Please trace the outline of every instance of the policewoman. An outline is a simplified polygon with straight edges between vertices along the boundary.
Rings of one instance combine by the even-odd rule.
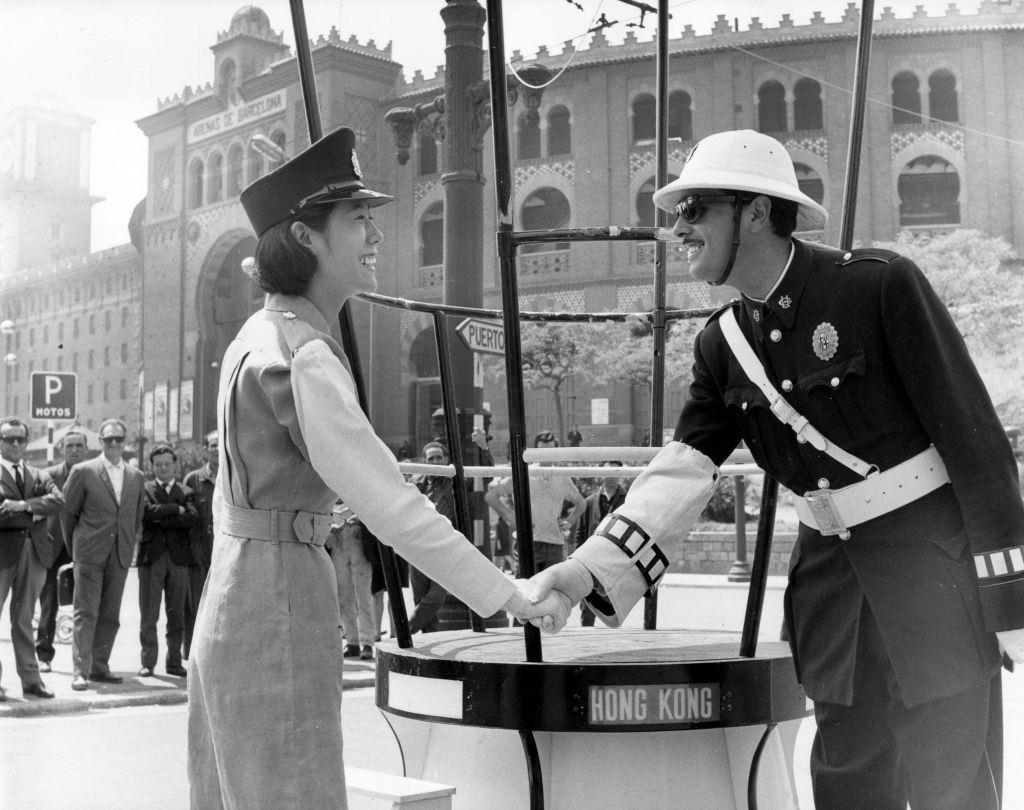
[[[336,339],[338,311],[351,295],[376,289],[375,265],[382,236],[372,217],[373,209],[393,199],[363,186],[351,129],[341,127],[242,191],[241,202],[259,238],[253,277],[267,293],[264,307],[245,323],[223,358],[218,401],[220,456],[214,503],[215,540],[211,570],[196,623],[188,674],[188,768],[192,808],[344,808],[346,804],[341,732],[342,652],[335,572],[323,545],[331,526],[333,504],[340,498],[374,534],[484,617],[503,609],[524,620],[541,615],[547,606],[529,606],[520,586],[505,577],[437,512],[426,498],[403,479],[389,450],[376,436],[359,406],[348,362]]]
[[[539,597],[552,586],[587,604],[608,622],[617,625],[643,593],[656,586],[667,565],[658,541],[674,533],[685,536],[707,498],[721,465],[742,439],[762,467],[795,493],[800,526],[784,602],[788,635],[800,680],[814,703],[818,730],[810,767],[818,808],[997,808],[1001,789],[1000,646],[1018,663],[1024,659],[1024,517],[1012,449],[956,326],[921,272],[910,260],[891,252],[867,249],[845,252],[795,239],[792,232],[824,229],[827,211],[800,191],[790,157],[778,140],[747,130],[714,134],[697,143],[677,179],[654,194],[655,205],[676,215],[674,234],[685,245],[691,276],[714,285],[729,283],[743,296],[714,315],[694,342],[693,382],[674,437],[629,491],[625,501],[570,560],[537,576]]]

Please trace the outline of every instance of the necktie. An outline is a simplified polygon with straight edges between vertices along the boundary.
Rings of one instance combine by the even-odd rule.
[[[23,500],[25,496],[23,477],[21,471],[21,464],[15,466],[15,479],[16,483],[19,493]]]

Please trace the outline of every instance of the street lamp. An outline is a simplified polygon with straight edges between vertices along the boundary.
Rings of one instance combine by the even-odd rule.
[[[5,319],[0,324],[0,333],[4,334],[5,344],[5,353],[4,357],[5,373],[6,380],[4,398],[4,414],[10,414],[11,398],[10,394],[12,374],[12,369],[16,366],[18,358],[16,354],[11,351],[11,337],[15,330],[15,325],[13,321],[9,319]]]

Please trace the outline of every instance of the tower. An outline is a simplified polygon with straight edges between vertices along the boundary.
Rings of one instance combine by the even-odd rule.
[[[100,199],[89,194],[91,119],[78,114],[22,105],[0,115],[0,275],[90,252],[91,207]]]

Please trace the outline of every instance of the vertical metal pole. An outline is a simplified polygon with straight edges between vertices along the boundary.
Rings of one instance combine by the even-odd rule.
[[[659,240],[655,244],[654,305],[652,314],[653,344],[650,431],[652,447],[662,446],[665,377],[666,303],[667,270],[666,263],[667,253],[665,241]],[[660,188],[667,184],[668,115],[668,0],[658,0],[658,11],[656,61],[656,187]],[[644,611],[644,628],[650,630],[657,627],[657,591],[645,598]],[[667,214],[656,208],[656,226],[664,227],[668,225]]]
[[[745,499],[745,476],[734,476],[734,490],[735,496],[734,510],[736,549],[736,558],[727,576],[729,581],[738,582],[748,582],[751,577],[751,567],[747,557]]]
[[[744,657],[755,657],[770,558],[777,503],[778,483],[774,477],[766,473],[764,477],[758,529],[758,536],[752,568],[751,580],[740,644],[740,655]]]
[[[857,191],[863,136],[863,125],[870,60],[871,42],[873,19],[873,0],[866,0],[862,3],[855,72],[854,93],[851,110],[849,146],[839,247],[846,251],[852,246],[857,200]]]
[[[525,409],[523,389],[517,277],[512,219],[509,209],[511,185],[511,170],[509,158],[507,100],[502,12],[500,0],[487,0],[491,106],[494,147],[498,217],[497,246],[501,278],[509,424],[510,451],[516,521],[516,542],[521,576],[531,576],[535,568],[532,538],[532,515],[530,506],[527,468],[523,458],[525,447]],[[527,662],[540,662],[542,658],[540,634],[537,628],[527,624],[524,629]]]
[[[458,417],[453,381],[452,363],[448,340],[446,316],[443,312],[435,310],[433,314],[433,323],[438,356],[445,426],[449,445],[450,458],[454,465],[456,473],[452,483],[455,509],[456,528],[472,541],[473,536],[465,480],[461,437],[459,432]],[[485,632],[485,624],[482,618],[467,608],[474,632]]]
[[[302,0],[289,0],[295,38],[296,56],[311,145],[321,139],[323,133],[308,35]],[[381,560],[389,602],[399,647],[408,648],[412,646],[397,560],[393,549],[378,542],[377,546]],[[342,345],[348,359],[361,408],[369,417],[369,406],[359,360],[357,343],[352,323],[350,306],[347,302],[338,315]]]

